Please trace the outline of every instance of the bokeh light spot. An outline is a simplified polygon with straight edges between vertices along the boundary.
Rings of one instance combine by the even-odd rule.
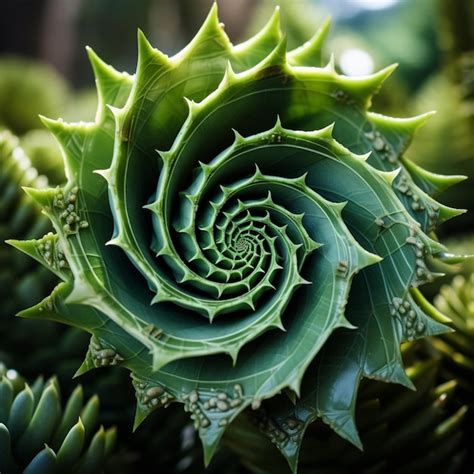
[[[341,69],[343,73],[349,76],[356,76],[367,75],[372,73],[374,69],[374,62],[371,56],[366,52],[360,49],[347,49],[341,54],[339,64]]]

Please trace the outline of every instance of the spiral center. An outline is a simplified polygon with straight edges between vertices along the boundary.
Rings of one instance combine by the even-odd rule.
[[[247,250],[248,250],[248,243],[246,239],[245,238],[241,238],[237,241],[236,246],[236,250],[239,252],[243,252]]]

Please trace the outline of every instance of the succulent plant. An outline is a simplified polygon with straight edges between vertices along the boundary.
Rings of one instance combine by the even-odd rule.
[[[8,337],[2,337],[1,351],[4,358],[3,352],[24,345],[29,339],[22,332],[26,325],[30,327],[37,326],[46,330],[48,326],[42,326],[37,323],[13,320],[13,315],[28,303],[33,304],[50,293],[55,284],[55,277],[43,267],[24,255],[18,253],[3,241],[14,234],[16,238],[38,238],[51,229],[50,221],[40,213],[40,209],[33,200],[22,191],[21,186],[28,186],[45,187],[48,183],[44,176],[39,176],[20,146],[17,139],[9,131],[0,131],[0,297],[2,302],[0,310],[0,334],[8,334]]]
[[[69,472],[96,474],[102,470],[105,460],[112,450],[115,442],[116,434],[114,427],[105,431],[101,426],[96,432],[99,403],[98,397],[93,397],[83,406],[83,394],[81,386],[76,387],[63,409],[61,405],[60,389],[56,379],[52,378],[45,382],[41,376],[30,386],[21,379],[16,372],[8,371],[2,365],[0,372],[0,471],[5,474],[25,473],[46,474]]]
[[[407,373],[418,391],[411,391],[401,386],[371,381],[364,383],[359,392],[356,416],[365,451],[360,451],[333,433],[320,420],[309,427],[301,448],[299,467],[299,473],[337,474],[360,473],[416,473],[438,471],[448,473],[459,473],[467,452],[462,443],[465,436],[464,423],[467,407],[458,405],[454,400],[458,382],[454,380],[438,382],[440,359],[416,360],[407,367]],[[287,474],[290,468],[275,454],[275,449],[264,435],[258,432],[254,427],[263,421],[250,412],[238,417],[225,434],[224,443],[240,455],[241,461],[255,473]],[[405,352],[413,352],[416,346],[407,347]]]
[[[21,186],[47,187],[48,182],[46,177],[40,176],[20,146],[17,138],[5,130],[0,132],[0,207],[1,283],[0,287],[2,303],[1,311],[2,319],[6,314],[12,315],[25,305],[25,301],[33,302],[45,294],[45,286],[53,280],[48,272],[28,258],[13,250],[3,241],[14,234],[16,238],[32,238],[42,236],[51,226],[47,218],[41,214],[40,207],[22,191]],[[16,285],[16,291],[12,291],[12,285]],[[30,271],[33,267],[37,271]]]
[[[222,29],[215,5],[197,35],[181,52],[170,58],[152,47],[140,31],[138,67],[134,76],[116,71],[89,50],[100,99],[95,122],[68,123],[43,119],[64,150],[67,185],[49,190],[26,189],[52,221],[56,233],[45,238],[11,243],[49,268],[62,280],[49,297],[20,314],[25,317],[56,320],[81,327],[92,334],[89,350],[78,374],[98,367],[118,365],[131,370],[137,399],[136,426],[156,408],[182,402],[194,421],[204,447],[205,462],[209,463],[227,426],[246,408],[263,408],[271,421],[266,432],[296,470],[299,447],[306,427],[318,417],[353,444],[361,446],[354,419],[358,384],[364,377],[414,386],[402,367],[400,343],[445,331],[444,319],[428,305],[417,287],[436,276],[430,271],[430,258],[445,258],[445,247],[431,237],[436,225],[462,212],[437,203],[431,195],[463,179],[430,174],[402,157],[415,131],[431,114],[405,119],[391,118],[367,111],[372,97],[393,70],[393,66],[367,77],[344,77],[334,70],[333,62],[319,63],[325,26],[305,45],[288,52],[279,28],[278,10],[259,34],[234,47]],[[45,258],[47,242],[52,250]]]

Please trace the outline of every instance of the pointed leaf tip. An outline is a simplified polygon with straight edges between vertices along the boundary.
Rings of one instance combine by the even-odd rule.
[[[387,79],[398,67],[400,63],[394,63],[382,69],[374,74],[372,75],[378,77],[379,79],[383,81]]]
[[[203,444],[204,464],[206,468],[209,466],[217,450],[223,432],[219,429],[219,434],[215,435],[209,441],[207,438],[203,438],[200,433],[201,440]]]
[[[154,49],[148,40],[142,29],[138,28],[137,31],[137,40],[139,51],[139,53],[143,53],[147,52],[151,54],[152,53]]]
[[[330,72],[334,72],[334,74],[336,70],[335,67],[335,57],[334,53],[331,53],[328,62],[324,67],[324,69]]]
[[[440,206],[439,215],[439,223],[443,223],[455,217],[457,217],[466,213],[468,209],[460,209],[447,206],[443,205]]]
[[[105,179],[106,182],[112,185],[113,183],[114,185],[114,176],[110,168],[106,169],[98,169],[93,171],[93,173],[98,175]]]
[[[405,156],[401,156],[401,160],[402,162],[410,173],[416,183],[421,187],[423,191],[427,192],[430,196],[434,196],[467,179],[467,176],[461,175],[443,175],[431,172],[419,166]]]
[[[423,126],[428,120],[436,114],[435,110],[415,116],[402,118],[387,116],[373,112],[368,112],[371,122],[379,126],[395,129],[399,132],[411,137],[419,127]]]
[[[48,206],[55,190],[51,188],[41,189],[25,186],[23,186],[22,189],[25,193],[39,205],[44,208],[44,207]]]
[[[13,239],[8,239],[4,241],[6,244],[11,246],[19,250],[22,250],[24,247],[26,241],[24,241]]]
[[[400,167],[390,171],[379,171],[379,175],[391,186],[392,186],[394,181],[399,175],[401,171],[401,167]]]
[[[274,9],[273,13],[268,21],[260,31],[252,38],[248,41],[264,38],[273,37],[277,38],[281,38],[281,16],[280,7],[278,4]]]
[[[41,114],[38,115],[38,116],[41,122],[48,128],[51,126],[53,126],[56,122],[55,120],[47,117]]]
[[[203,31],[207,30],[209,28],[215,28],[216,26],[220,28],[218,10],[218,6],[217,1],[214,1],[210,9],[208,14],[203,23],[201,28],[198,33],[198,35]]]
[[[260,56],[263,51],[269,51],[281,40],[282,36],[280,25],[280,10],[279,6],[276,6],[272,15],[269,20],[256,34],[245,41],[234,46],[232,51],[235,58],[237,59],[247,67],[253,67],[261,58]]]
[[[62,133],[67,130],[67,124],[61,119],[52,119],[47,117],[40,114],[39,117],[40,120],[47,129],[56,136]]]
[[[379,90],[382,85],[392,74],[399,65],[398,63],[394,63],[388,66],[373,74],[369,76],[366,76],[366,80],[372,89],[372,94],[376,94]]]
[[[437,110],[432,110],[414,117],[406,119],[407,120],[411,120],[415,128],[415,129],[420,127],[424,125],[427,121],[437,114]]]
[[[230,52],[232,47],[229,39],[223,28],[224,25],[219,22],[217,3],[214,3],[202,25],[197,33],[184,49],[177,53],[173,58],[174,61],[180,61],[186,58],[190,58],[207,57],[217,52],[221,53]]]
[[[328,15],[320,27],[316,32],[311,39],[299,47],[289,52],[288,57],[290,64],[297,66],[306,66],[319,67],[323,66],[322,61],[322,48],[331,24],[331,19]]]
[[[146,36],[140,28],[137,31],[138,52],[139,60],[139,67],[146,67],[151,60],[155,65],[162,67],[163,66],[169,66],[169,60],[168,56],[152,46],[148,40]]]
[[[268,55],[259,63],[255,67],[258,72],[262,75],[267,75],[268,71],[272,71],[276,68],[284,68],[287,64],[287,37],[285,34],[278,43]],[[274,72],[278,73],[280,69],[279,69]]]
[[[109,75],[112,69],[112,68],[101,59],[90,46],[86,46],[86,50],[87,54],[95,75],[96,79],[98,80]]]
[[[325,413],[322,417],[322,421],[335,430],[337,434],[348,441],[361,451],[363,451],[363,446],[355,421],[353,414],[349,411],[342,411],[344,412]]]
[[[136,408],[133,425],[132,430],[133,433],[137,432],[136,431],[146,418],[149,413],[149,412],[142,409],[137,400]]]

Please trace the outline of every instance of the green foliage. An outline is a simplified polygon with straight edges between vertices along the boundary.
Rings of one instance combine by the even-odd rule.
[[[26,155],[17,138],[7,131],[0,131],[0,296],[2,303],[0,307],[0,358],[9,364],[13,364],[26,376],[47,370],[61,374],[68,372],[70,377],[72,364],[77,364],[77,354],[81,352],[86,345],[83,340],[84,336],[71,329],[67,331],[61,330],[58,324],[24,320],[14,317],[17,312],[27,304],[33,304],[50,293],[57,279],[45,268],[26,256],[17,252],[3,241],[14,234],[18,238],[39,238],[51,229],[50,221],[42,214],[39,206],[22,191],[21,186],[47,187],[48,181],[46,176],[39,174]],[[55,168],[50,165],[42,169],[54,177],[63,174],[57,163]],[[49,161],[50,153],[45,151],[40,153],[45,162]],[[51,340],[57,340],[61,334],[61,338],[54,346],[50,345]],[[25,347],[30,348],[26,354]],[[38,131],[41,135],[46,132]]]
[[[474,464],[474,454],[472,450],[472,440],[474,436],[474,314],[474,274],[472,270],[473,259],[470,258],[471,270],[468,274],[469,266],[465,266],[463,275],[456,275],[450,283],[442,286],[434,302],[439,311],[443,311],[452,320],[451,325],[456,331],[428,339],[428,347],[432,349],[431,357],[441,356],[442,364],[442,374],[445,379],[454,378],[460,386],[457,395],[459,402],[469,406],[467,422],[467,431],[464,442],[468,453],[463,472],[472,472]],[[464,250],[468,250],[470,241],[466,239],[464,243]]]
[[[209,463],[227,426],[246,408],[263,409],[269,422],[266,432],[296,471],[299,448],[306,427],[318,417],[356,446],[362,446],[355,424],[356,394],[363,377],[413,386],[403,367],[399,344],[446,331],[442,317],[427,304],[417,287],[437,276],[430,270],[430,259],[444,258],[445,247],[429,236],[440,223],[462,212],[437,203],[431,195],[463,179],[427,173],[402,156],[417,129],[429,115],[400,120],[368,112],[372,98],[395,67],[389,67],[371,76],[354,78],[339,75],[331,62],[325,66],[319,62],[326,26],[302,47],[288,52],[279,27],[278,9],[262,31],[243,44],[232,46],[213,8],[199,32],[184,50],[170,58],[155,50],[139,32],[139,58],[135,76],[117,72],[88,50],[97,81],[99,104],[95,122],[44,121],[63,148],[68,183],[62,187],[48,190],[26,189],[52,221],[56,234],[41,239],[9,242],[47,267],[62,280],[48,298],[20,314],[24,317],[56,320],[83,328],[92,334],[89,350],[78,374],[102,366],[118,365],[131,369],[137,400],[136,425],[157,408],[175,402],[185,404],[203,443],[205,462]],[[49,259],[44,252],[46,243],[50,243]]]
[[[49,66],[19,57],[3,57],[0,61],[0,125],[11,130],[14,134],[22,134],[32,129],[41,128],[41,123],[38,117],[40,113],[53,116],[60,113],[68,96],[68,88],[64,80]]]
[[[460,275],[455,276],[450,285],[442,285],[439,294],[435,298],[434,302],[437,308],[444,313],[451,319],[455,332],[432,338],[430,342],[444,357],[447,376],[456,378],[464,392],[464,401],[473,405],[474,395],[474,272],[467,277]]]
[[[124,423],[118,426],[118,447],[107,463],[107,471],[116,474],[133,474],[139,472],[147,472],[151,466],[155,466],[157,471],[169,474],[222,474],[244,474],[248,472],[242,465],[236,455],[226,448],[219,451],[213,459],[211,464],[204,470],[203,465],[203,455],[200,441],[187,415],[180,406],[176,405],[164,410],[160,410],[146,420],[135,433],[130,433],[130,423]],[[123,421],[123,415],[126,405],[122,404],[115,412],[114,421]],[[130,403],[128,408],[132,408],[134,403]],[[123,385],[119,389],[123,390]],[[118,412],[122,416],[117,416]]]
[[[52,287],[54,280],[50,273],[27,257],[16,252],[3,241],[8,238],[20,238],[25,239],[40,237],[52,227],[47,218],[40,213],[40,209],[35,202],[22,191],[21,186],[34,186],[40,188],[47,187],[48,181],[44,176],[40,176],[20,147],[17,138],[7,131],[0,131],[0,281],[0,297],[2,302],[0,310],[0,324],[6,324],[6,318],[10,318],[28,302],[32,304],[40,298],[44,297]]]
[[[47,176],[51,185],[62,184],[66,181],[62,164],[63,163],[60,150],[53,136],[45,130],[36,129],[38,130],[31,130],[21,137],[21,146],[32,163],[33,167],[36,168],[41,175]]]
[[[78,386],[71,395],[63,408],[61,404],[60,390],[56,379],[52,378],[45,382],[41,377],[30,386],[21,379],[16,372],[12,373],[1,366],[0,374],[0,471],[5,474],[25,473],[32,474],[72,473],[95,474],[102,471],[105,460],[112,450],[115,443],[116,433],[114,428],[104,430],[102,426],[96,431],[99,406],[98,397],[93,397],[84,405],[82,388]]]
[[[439,360],[421,361],[416,359],[406,370],[417,391],[410,391],[403,387],[371,381],[362,385],[359,392],[356,416],[365,451],[360,451],[346,441],[338,437],[319,421],[309,427],[301,448],[299,467],[299,473],[338,474],[363,473],[417,473],[428,472],[459,473],[466,454],[462,443],[465,436],[463,424],[467,407],[457,405],[453,399],[457,389],[455,380],[438,383]],[[257,416],[247,413],[235,421],[226,433],[224,443],[238,453],[243,463],[256,473],[287,474],[290,470],[275,453],[275,449],[255,427],[266,424],[264,414]],[[405,348],[405,354],[412,352],[417,348],[416,344]]]
[[[436,115],[420,132],[414,141],[409,154],[416,163],[436,172],[445,173],[453,169],[471,178],[460,184],[459,188],[452,189],[447,192],[445,198],[450,204],[455,206],[459,205],[473,207],[474,201],[472,190],[472,178],[474,174],[474,150],[472,134],[474,123],[474,110],[469,111],[469,103],[463,100],[462,89],[445,75],[439,74],[427,81],[418,94],[414,103],[414,109],[418,111],[429,109],[438,111]],[[463,220],[472,222],[472,218],[468,216]]]
[[[471,257],[463,260],[457,268],[457,272],[467,276],[474,272],[474,234],[458,234],[447,239],[446,240],[447,244],[452,252],[456,254],[464,254]]]

